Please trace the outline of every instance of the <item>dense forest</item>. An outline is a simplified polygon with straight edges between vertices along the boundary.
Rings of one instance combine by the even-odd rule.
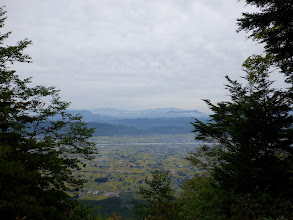
[[[237,20],[238,31],[247,31],[248,37],[265,46],[263,54],[249,56],[242,64],[243,73],[239,81],[226,76],[227,83],[225,86],[229,93],[229,100],[215,103],[209,100],[204,100],[212,113],[207,121],[196,117],[191,124],[196,140],[215,144],[203,144],[186,158],[195,167],[200,168],[200,172],[195,172],[194,177],[185,182],[182,190],[178,195],[172,187],[170,172],[157,169],[152,171],[152,177],[145,180],[145,185],[140,187],[137,193],[138,198],[134,210],[135,219],[173,220],[186,219],[293,219],[293,117],[292,113],[293,57],[293,2],[288,0],[242,0],[247,4],[257,7],[257,12],[245,13]],[[121,219],[118,212],[108,216],[102,216],[99,208],[82,203],[77,199],[86,181],[73,173],[86,167],[85,160],[91,160],[95,151],[95,144],[91,138],[96,131],[93,123],[87,126],[80,115],[74,115],[67,111],[70,103],[60,100],[59,91],[55,87],[33,86],[30,78],[24,79],[11,68],[14,63],[30,63],[32,58],[23,52],[32,42],[27,39],[22,40],[12,47],[4,44],[12,32],[0,33],[0,39],[0,155],[0,219]],[[286,88],[276,88],[271,77],[272,73],[284,76]],[[6,18],[5,7],[0,7],[0,28],[3,29]],[[108,178],[96,178],[95,183],[107,183]],[[123,127],[129,132],[140,132],[130,127]],[[119,203],[119,199],[111,198],[112,203]]]

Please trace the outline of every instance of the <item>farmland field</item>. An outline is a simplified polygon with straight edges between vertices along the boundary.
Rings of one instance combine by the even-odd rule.
[[[105,201],[120,200],[122,206],[127,206],[127,201],[129,202],[128,209],[132,204],[130,200],[137,197],[135,193],[144,183],[144,179],[151,177],[151,172],[157,169],[170,171],[173,187],[176,193],[180,191],[183,183],[188,179],[192,178],[197,169],[191,165],[185,158],[191,152],[201,144],[194,140],[193,134],[181,134],[179,135],[160,135],[138,136],[95,137],[93,139],[96,144],[97,154],[94,159],[90,161],[86,161],[87,165],[84,169],[75,172],[76,176],[87,179],[87,182],[79,195],[79,199],[90,203],[105,204]]]

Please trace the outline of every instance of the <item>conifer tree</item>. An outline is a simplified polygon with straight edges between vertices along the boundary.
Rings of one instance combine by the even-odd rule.
[[[92,136],[93,130],[87,129],[80,116],[73,116],[65,112],[70,103],[60,100],[59,93],[54,87],[30,86],[31,78],[23,79],[9,68],[16,62],[31,62],[31,58],[24,53],[25,48],[32,43],[27,39],[20,41],[14,46],[4,46],[5,39],[7,39],[12,32],[4,33],[0,32],[0,39],[0,219],[66,219],[73,218],[77,203],[67,194],[71,190],[78,192],[85,180],[75,178],[72,172],[73,169],[79,169],[83,166],[82,158],[91,159],[94,144],[87,139]],[[0,28],[3,28],[6,17],[6,12],[2,6],[0,10]]]
[[[227,75],[228,84],[226,87],[230,94],[230,100],[222,102],[213,105],[209,100],[205,100],[212,112],[211,118],[208,123],[204,123],[196,119],[193,124],[197,140],[215,140],[217,144],[210,146],[205,146],[197,150],[194,155],[190,159],[197,164],[201,165],[204,163],[196,158],[199,156],[204,156],[212,159],[208,165],[211,173],[217,184],[221,190],[225,190],[227,194],[231,194],[230,204],[226,204],[226,212],[228,216],[239,211],[237,205],[233,208],[232,204],[241,204],[245,200],[253,202],[248,210],[252,213],[245,212],[250,216],[248,219],[253,219],[257,216],[266,217],[277,217],[283,215],[290,218],[293,212],[291,205],[293,201],[293,169],[293,157],[292,98],[286,89],[277,89],[272,87],[273,82],[269,79],[270,69],[273,59],[269,54],[265,57],[255,55],[248,58],[243,64],[244,70],[246,74],[243,78],[247,84],[243,85],[237,81],[231,80]]]
[[[201,146],[189,159],[193,163],[206,169],[210,174],[216,189],[230,196],[228,200],[219,201],[219,206],[223,207],[227,218],[237,219],[292,218],[293,187],[293,159],[292,95],[293,75],[293,2],[288,0],[245,0],[246,3],[257,7],[259,11],[243,13],[238,21],[239,31],[246,31],[250,33],[250,38],[264,44],[266,54],[264,57],[254,55],[250,57],[242,64],[246,74],[243,78],[246,84],[242,85],[239,81],[235,81],[226,76],[228,83],[226,87],[230,94],[230,100],[213,104],[210,100],[205,100],[212,112],[210,121],[205,123],[196,119],[193,124],[197,139],[218,142],[214,145]],[[273,82],[269,77],[271,69],[276,68],[286,75],[287,88],[281,89],[273,88]]]
[[[238,19],[238,24],[239,28],[238,31],[245,31],[250,32],[249,38],[250,37],[259,42],[265,44],[265,52],[269,54],[274,57],[274,62],[277,66],[281,68],[282,72],[286,74],[287,80],[293,83],[293,45],[292,41],[293,37],[293,0],[243,0],[248,4],[256,6],[259,10],[256,12],[249,12],[243,13],[241,18]]]
[[[175,200],[174,196],[175,196],[173,189],[171,187],[171,180],[168,172],[157,170],[152,173],[152,180],[146,180],[147,187],[140,187],[138,193],[141,197],[145,203],[137,203],[135,210],[136,215],[145,219],[154,220],[174,220],[178,219],[179,212],[180,206]]]

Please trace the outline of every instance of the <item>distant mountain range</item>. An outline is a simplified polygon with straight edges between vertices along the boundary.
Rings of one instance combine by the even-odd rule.
[[[70,113],[81,113],[84,117],[85,120],[94,120],[92,119],[100,120],[104,120],[102,119],[109,120],[126,119],[149,118],[167,118],[190,117],[207,117],[207,115],[203,113],[196,110],[187,110],[171,107],[173,108],[162,108],[150,109],[138,111],[133,111],[123,110],[111,108],[102,108],[82,110],[69,110]]]
[[[153,127],[145,129],[139,129],[135,127],[131,126],[119,125],[113,125],[105,123],[87,122],[87,127],[95,129],[94,136],[111,136],[132,135],[137,135],[158,134],[184,134],[189,133],[193,130],[191,126],[167,126]]]
[[[161,108],[136,111],[129,111],[110,108],[96,108],[98,109],[76,110],[69,110],[68,112],[72,114],[80,113],[83,117],[83,120],[88,123],[88,127],[95,128],[95,135],[100,136],[124,135],[157,134],[165,134],[188,133],[193,129],[190,122],[193,122],[193,116],[201,120],[207,120],[208,116],[205,114],[196,110],[187,110],[176,108]]]

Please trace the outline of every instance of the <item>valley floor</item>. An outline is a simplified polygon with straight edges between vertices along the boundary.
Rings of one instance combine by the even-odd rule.
[[[202,143],[194,140],[193,134],[181,134],[179,135],[159,135],[137,136],[93,137],[93,139],[96,143],[98,153],[94,159],[86,162],[87,164],[86,168],[75,172],[76,176],[87,179],[87,182],[79,195],[79,199],[91,204],[105,204],[105,201],[111,201],[121,207],[122,206],[127,209],[131,209],[133,205],[132,200],[138,198],[136,194],[140,186],[143,186],[145,178],[150,178],[151,172],[157,169],[169,171],[172,179],[172,185],[175,191],[179,192],[182,188],[183,183],[194,176],[194,172],[199,171],[184,158]]]

